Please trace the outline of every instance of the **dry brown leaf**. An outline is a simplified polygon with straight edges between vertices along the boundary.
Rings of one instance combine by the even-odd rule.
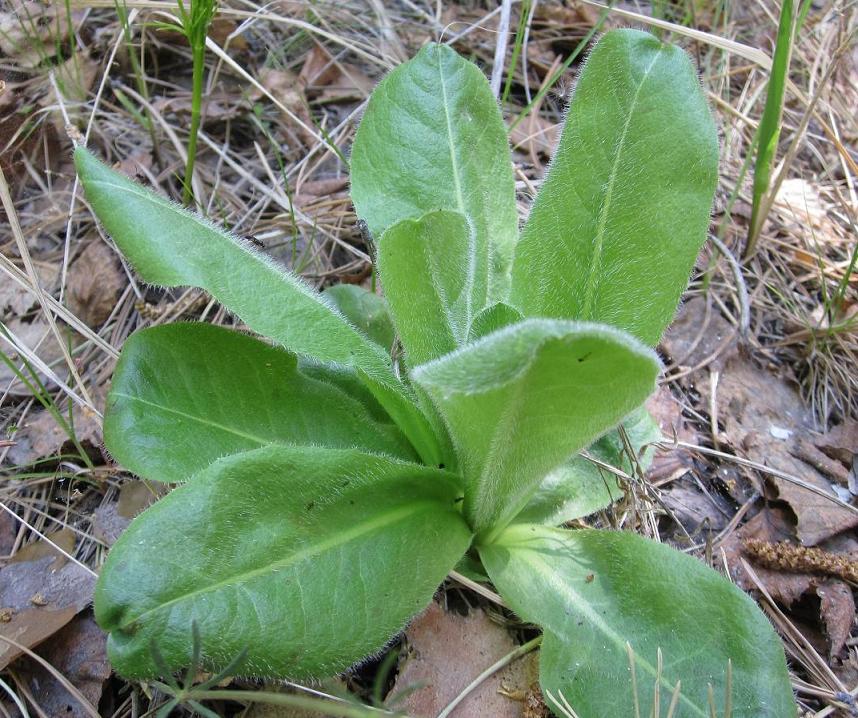
[[[320,45],[316,44],[307,54],[301,69],[296,79],[296,83],[305,88],[312,86],[321,86],[329,84],[338,76],[339,72],[330,53]]]
[[[799,177],[785,179],[779,188],[775,201],[775,209],[779,211],[783,218],[797,222],[803,228],[811,227],[815,229],[822,229],[835,233],[833,225],[828,217],[827,208],[819,193],[818,186]]]
[[[97,508],[93,515],[93,533],[95,537],[111,546],[134,518],[157,499],[159,494],[163,492],[160,484],[151,487],[142,481],[129,481],[124,484],[120,490],[118,500]]]
[[[294,200],[296,205],[302,209],[306,209],[320,200],[327,200],[337,196],[341,196],[345,198],[348,185],[348,179],[344,177],[333,178],[303,182],[298,188]]]
[[[812,435],[814,420],[795,389],[785,381],[739,357],[734,357],[721,372],[717,390],[718,413],[725,426],[722,436],[740,455],[797,478],[835,497],[831,481],[806,460],[797,457],[808,444],[801,441]],[[776,488],[780,499],[787,502],[797,518],[797,534],[803,544],[813,546],[838,533],[858,526],[858,516],[828,499],[782,478],[768,474],[764,477]],[[709,388],[701,388],[701,393],[709,393]]]
[[[265,89],[304,123],[305,128],[293,122],[289,123],[290,127],[307,147],[312,146],[316,141],[312,132],[313,122],[302,86],[295,74],[286,69],[264,68],[259,73],[258,80]],[[263,95],[255,86],[250,92],[250,96],[253,101],[259,101]]]
[[[11,0],[0,5],[0,52],[6,57],[14,58],[14,64],[23,68],[34,68],[43,62],[46,56],[53,57],[59,42],[67,38],[69,29],[66,14],[61,4],[36,0]]]
[[[55,552],[32,560],[10,563],[0,571],[0,608],[10,610],[10,621],[0,623],[0,636],[6,636],[27,647],[31,648],[53,635],[90,603],[95,580],[94,576],[76,563],[69,561],[57,568]],[[0,671],[20,655],[20,651],[11,645],[0,640]]]
[[[735,353],[736,343],[736,332],[715,306],[711,306],[707,319],[706,299],[698,296],[687,301],[680,308],[676,318],[663,337],[661,346],[674,364],[683,367],[694,367],[711,358],[717,353],[717,357],[708,365],[714,370],[720,370],[726,361]],[[726,342],[729,346],[723,347]]]
[[[55,81],[65,101],[80,102],[86,99],[100,71],[100,65],[84,51],[79,51],[55,67]],[[45,94],[40,105],[46,107],[56,102],[56,97],[51,94]],[[65,126],[61,113],[57,113],[57,129],[63,130]]]
[[[673,482],[661,490],[661,500],[692,537],[704,532],[718,532],[726,527],[731,513],[730,508],[717,493],[712,492],[708,494],[691,480],[685,481]]]
[[[128,281],[121,268],[115,252],[101,240],[97,239],[90,242],[70,266],[67,284],[67,297],[69,308],[90,327],[96,329],[101,327],[114,309],[116,302]]]
[[[551,158],[559,136],[560,126],[536,114],[531,114],[523,121],[517,125],[510,134],[510,141],[513,151],[520,151],[531,157],[539,154],[544,158]]]
[[[0,318],[11,318],[25,314],[30,309],[37,305],[38,300],[35,294],[8,278],[4,278],[0,285]],[[35,267],[39,278],[40,286],[47,292],[51,292],[55,285],[59,272],[59,267],[56,263],[35,262]]]
[[[839,654],[845,645],[851,633],[856,613],[856,608],[851,589],[847,584],[841,581],[828,581],[816,587],[815,592],[820,601],[820,615],[823,621],[829,646],[829,658]]]
[[[829,657],[841,652],[850,633],[855,610],[851,589],[842,581],[821,575],[795,572],[767,567],[756,562],[742,547],[747,539],[755,539],[773,544],[796,540],[790,519],[785,511],[775,508],[767,508],[756,515],[726,540],[722,546],[724,550],[731,575],[736,584],[745,590],[753,591],[756,585],[744,569],[739,559],[743,557],[751,562],[757,576],[773,599],[786,609],[797,605],[802,599],[813,598],[819,605],[819,620],[825,632]]]
[[[32,322],[25,322],[20,319],[13,319],[5,324],[9,331],[26,347],[31,350],[49,367],[60,380],[65,381],[68,376],[68,369],[63,360],[63,353],[48,325],[43,319],[37,319]],[[0,393],[9,387],[9,394],[17,396],[26,396],[31,394],[24,384],[19,381],[15,373],[4,363],[0,363]],[[11,350],[6,341],[0,341],[0,347],[18,367],[21,361],[17,352]],[[33,367],[40,379],[49,388],[53,388],[54,384],[48,380],[47,376]],[[24,375],[28,381],[32,381],[30,374],[24,370]]]
[[[41,656],[78,689],[91,705],[98,706],[105,683],[110,676],[111,670],[106,653],[106,636],[96,624],[89,612],[77,616],[36,651]],[[21,673],[25,678],[34,696],[38,696],[39,706],[47,715],[68,718],[83,718],[89,714],[68,692],[49,671],[32,659],[25,658],[20,661]]]
[[[0,510],[0,559],[8,556],[14,546],[20,524],[7,512]]]
[[[53,557],[53,562],[50,566],[50,570],[54,571],[62,567],[69,560],[63,551],[69,554],[73,552],[76,541],[76,535],[70,528],[66,527],[49,534],[50,541],[42,540],[35,541],[20,548],[10,560],[10,563],[18,563],[34,561],[47,557]]]
[[[683,420],[681,406],[672,394],[669,386],[663,385],[646,401],[646,408],[658,424],[662,434],[666,441],[676,440],[691,443],[697,443],[698,437],[696,432]],[[692,455],[685,449],[671,447],[657,450],[647,474],[649,479],[655,483],[692,466]]]
[[[238,22],[234,19],[225,16],[217,15],[213,19],[210,25],[208,34],[210,38],[220,46],[223,46],[229,40],[229,46],[231,51],[235,52],[245,50],[248,46],[247,41],[242,34],[232,35],[238,27]]]
[[[63,451],[76,451],[68,434],[51,413],[44,409],[39,409],[31,412],[26,420],[19,425],[14,437],[15,444],[10,448],[7,457],[8,461],[19,466],[27,466],[43,458],[53,456]],[[84,447],[100,447],[103,441],[101,419],[90,409],[74,404],[72,408],[74,435]],[[104,406],[104,387],[89,390],[93,400],[101,411]],[[64,417],[68,419],[68,411],[66,407],[61,409]]]
[[[203,121],[220,121],[245,117],[247,113],[247,105],[239,88],[231,91],[211,93],[203,97],[201,110]],[[153,101],[152,105],[160,113],[178,113],[190,115],[192,108],[192,98],[189,92],[172,97],[160,97]]]
[[[819,437],[814,438],[814,443],[818,449],[834,460],[851,467],[858,452],[858,422],[850,421],[834,426],[831,430]]]
[[[401,658],[400,672],[386,703],[417,718],[433,718],[484,670],[517,647],[507,631],[490,620],[482,610],[476,609],[464,617],[444,609],[435,602],[410,625],[405,634],[406,647]],[[524,714],[524,703],[511,699],[498,691],[525,695],[537,677],[534,655],[530,654],[490,677],[465,699],[452,714],[452,718],[521,718]],[[410,693],[401,701],[396,700],[397,696],[419,685],[423,686]]]
[[[144,170],[152,170],[153,162],[152,152],[142,147],[138,147],[133,149],[130,153],[123,155],[121,160],[113,165],[113,168],[128,177],[139,181],[148,182]]]

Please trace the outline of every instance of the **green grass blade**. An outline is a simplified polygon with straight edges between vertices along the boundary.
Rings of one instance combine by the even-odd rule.
[[[792,49],[795,14],[792,0],[783,0],[773,62],[767,89],[765,106],[758,130],[757,153],[753,184],[753,205],[745,256],[750,256],[754,251],[765,216],[761,215],[763,199],[769,189],[773,162],[776,154],[781,125],[784,96]]]

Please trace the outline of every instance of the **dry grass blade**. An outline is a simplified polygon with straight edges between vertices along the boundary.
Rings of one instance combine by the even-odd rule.
[[[506,604],[498,594],[491,590],[456,571],[450,571],[449,578],[453,580],[487,599],[498,606],[506,608]]]
[[[53,314],[49,308],[47,299],[39,284],[37,274],[19,222],[17,214],[2,167],[0,167],[0,199],[7,216],[11,229],[28,276],[52,333],[62,352],[70,373],[74,379],[81,396],[88,406],[93,407],[93,401],[80,376],[63,337],[60,333]]]
[[[539,636],[522,645],[497,661],[482,672],[467,686],[438,714],[437,718],[449,718],[458,705],[463,701],[486,680],[491,676],[520,658],[538,648],[542,641],[542,637]]]
[[[763,51],[712,33],[698,30],[675,23],[621,8],[616,8],[591,0],[582,0],[585,4],[602,9],[607,10],[613,14],[635,22],[669,31],[688,38],[699,41],[751,61],[757,64],[764,69],[769,70],[772,64],[772,59]]]
[[[100,349],[108,356],[115,359],[119,356],[118,350],[108,343],[69,310],[53,297],[42,293],[44,300],[50,311],[54,313],[62,319],[81,335]],[[38,281],[34,281],[21,271],[4,255],[0,254],[0,270],[21,287],[27,291],[38,297],[41,291],[39,287]]]
[[[62,547],[58,545],[42,532],[16,514],[4,504],[0,501],[0,507],[17,521],[25,526],[32,532],[38,536],[52,547],[52,548],[83,569],[92,576],[97,578],[98,574],[89,567],[80,561]]]

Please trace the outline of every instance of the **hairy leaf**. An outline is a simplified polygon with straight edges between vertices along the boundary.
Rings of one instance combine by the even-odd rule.
[[[219,460],[139,516],[115,544],[100,575],[95,594],[96,619],[110,634],[108,648],[112,666],[125,677],[153,677],[161,671],[150,647],[155,644],[168,671],[189,664],[192,654],[192,623],[200,629],[202,668],[215,671],[246,650],[236,672],[260,675],[320,676],[334,674],[376,650],[430,601],[434,590],[468,547],[471,534],[455,507],[460,489],[452,474],[357,451],[274,445]]]
[[[476,277],[479,287],[469,283],[475,280],[468,271],[468,264],[473,254],[473,237],[464,216],[457,212],[440,211],[427,214],[417,220],[403,220],[386,231],[379,242],[378,257],[379,273],[395,324],[410,364],[422,364],[449,352],[465,343],[472,317],[483,306],[485,295],[485,277]]]
[[[465,513],[476,532],[496,531],[521,510],[542,479],[558,465],[620,421],[653,390],[659,364],[653,352],[628,335],[601,325],[531,319],[501,330],[440,359],[418,367],[413,373],[414,381],[427,392],[447,422],[465,480]]]
[[[522,321],[524,317],[517,309],[507,304],[500,302],[483,309],[473,320],[469,333],[469,341],[473,341],[512,324]]]
[[[368,337],[383,348],[386,352],[390,352],[395,336],[395,332],[390,318],[385,300],[380,296],[358,285],[346,284],[337,284],[324,290],[323,295],[333,302],[336,307],[353,325],[361,330]]]
[[[374,393],[387,410],[409,420],[404,430],[423,458],[434,458],[439,449],[429,447],[421,436],[412,436],[408,427],[426,424],[426,420],[391,371],[389,354],[346,320],[328,300],[293,274],[282,269],[238,239],[208,222],[146,189],[103,164],[81,147],[75,150],[75,162],[90,204],[105,228],[145,281],[168,286],[190,285],[204,288],[257,332],[273,339],[292,351],[358,369],[373,380]]]
[[[546,695],[563,696],[580,715],[590,718],[612,718],[635,714],[627,641],[632,648],[640,715],[650,716],[657,676],[662,705],[666,706],[678,681],[682,681],[678,715],[709,718],[708,685],[712,685],[718,715],[725,715],[725,691],[730,661],[732,718],[785,718],[796,713],[782,645],[765,616],[747,595],[698,560],[630,533],[589,530],[567,531],[537,525],[519,524],[510,527],[494,544],[480,548],[481,559],[497,589],[522,618],[540,624],[545,632],[540,660],[541,686]],[[659,648],[664,659],[660,676],[657,669]]]
[[[622,496],[622,491],[614,474],[585,457],[576,455],[553,471],[544,479],[524,510],[516,518],[516,522],[541,523],[555,526],[588,515],[605,508]],[[661,440],[661,432],[656,422],[645,408],[640,407],[621,423],[630,444],[627,448],[618,429],[610,431],[587,448],[590,457],[629,474],[635,469],[629,456],[628,449],[633,452],[636,464],[644,471],[649,467],[654,451],[651,447],[643,448],[646,444]]]
[[[189,285],[204,288],[256,331],[277,341],[293,351],[383,374],[387,369],[386,354],[363,336],[316,291],[294,275],[279,267],[236,237],[146,189],[104,165],[80,146],[75,152],[75,162],[89,202],[102,224],[145,281],[167,286]]]
[[[716,130],[693,67],[683,51],[642,32],[627,29],[608,32],[593,51],[580,76],[556,153],[518,244],[513,272],[512,300],[526,315],[602,322],[629,331],[646,344],[655,345],[671,319],[706,234],[717,177],[718,147]]]
[[[403,219],[415,219],[436,209],[457,211],[465,216],[474,233],[472,252],[467,263],[468,287],[487,287],[490,300],[504,299],[508,289],[510,266],[517,236],[517,219],[510,152],[502,117],[483,72],[445,45],[430,44],[387,76],[373,92],[355,137],[350,164],[353,200],[359,217],[364,218],[375,238]]]
[[[168,482],[183,481],[218,458],[273,443],[308,444],[340,448],[356,447],[409,459],[416,458],[404,436],[391,423],[376,420],[364,404],[336,386],[300,373],[295,355],[237,332],[211,325],[186,323],[161,326],[137,332],[125,342],[108,397],[104,431],[106,446],[121,464],[142,477]]]

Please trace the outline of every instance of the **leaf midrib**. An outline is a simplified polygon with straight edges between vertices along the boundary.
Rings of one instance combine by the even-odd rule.
[[[257,576],[282,570],[314,555],[333,549],[374,531],[382,529],[428,508],[443,508],[442,504],[436,501],[424,500],[401,506],[377,515],[361,524],[353,525],[348,529],[322,540],[315,544],[308,545],[284,558],[227,578],[205,587],[191,591],[159,604],[133,617],[125,619],[120,625],[109,630],[121,631],[143,620],[150,615],[164,610],[184,601],[192,600],[197,597],[233,585],[239,586],[251,580]]]
[[[473,290],[476,280],[476,263],[477,243],[476,234],[470,225],[469,216],[466,210],[462,190],[460,174],[455,148],[452,123],[444,75],[441,65],[441,52],[439,47],[436,52],[437,65],[446,125],[446,130],[458,212],[465,216],[468,227],[468,242],[469,248],[465,292],[465,326],[470,326],[473,315]]]
[[[588,602],[565,582],[557,579],[557,572],[553,570],[551,566],[545,562],[540,553],[531,547],[514,547],[522,553],[522,558],[527,561],[525,554],[531,554],[530,563],[558,593],[565,596],[567,605],[573,606],[584,615],[586,619],[622,652],[626,652],[626,641],[607,624],[595,611],[591,609]],[[659,676],[656,667],[635,653],[634,657],[637,664],[654,679],[658,678],[660,684],[672,693],[675,687],[671,685],[663,675]],[[708,714],[686,696],[680,692],[679,696],[680,700],[702,718],[707,718]],[[513,547],[507,549],[512,551]]]
[[[585,319],[592,319],[593,304],[596,290],[596,280],[599,273],[608,217],[612,203],[614,189],[617,179],[619,165],[627,138],[633,116],[643,87],[660,57],[664,47],[659,47],[652,61],[645,71],[640,81],[630,104],[619,140],[616,147],[605,193],[605,198],[600,208],[596,234],[594,238],[593,256],[590,265],[581,317]]]
[[[192,414],[161,404],[121,392],[111,392],[112,397],[118,397],[150,407],[154,408],[166,413],[175,415],[198,423],[202,425],[217,429],[257,443],[261,446],[274,443],[283,443],[276,439],[260,437]]]

